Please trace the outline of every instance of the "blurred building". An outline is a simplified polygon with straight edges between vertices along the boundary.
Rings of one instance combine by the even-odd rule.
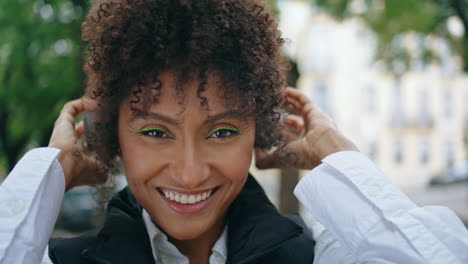
[[[428,66],[421,63],[415,63],[413,69],[407,69],[400,75],[391,74],[380,64],[375,62],[374,55],[376,42],[372,33],[358,19],[340,23],[322,14],[316,12],[304,1],[281,1],[280,5],[281,13],[280,26],[285,37],[289,40],[285,51],[297,61],[300,74],[298,87],[311,97],[323,110],[334,119],[341,131],[355,142],[360,150],[374,160],[383,171],[401,188],[411,190],[423,188],[432,177],[447,167],[466,159],[464,139],[468,133],[468,76],[462,73],[459,61],[451,55],[449,48],[442,40],[427,38],[437,51],[441,60],[441,64]],[[410,37],[403,40],[417,52],[418,42]]]

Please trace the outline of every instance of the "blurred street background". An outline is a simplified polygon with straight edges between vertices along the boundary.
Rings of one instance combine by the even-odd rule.
[[[453,209],[468,225],[468,0],[268,0],[268,5],[278,17],[279,26],[286,41],[284,52],[292,64],[288,77],[289,84],[305,92],[335,121],[340,130],[354,142],[363,153],[370,157],[391,180],[419,205],[442,205]],[[85,45],[80,39],[80,25],[90,2],[84,0],[0,1],[0,181],[5,178],[16,162],[28,149],[39,146],[47,146],[55,119],[64,103],[81,95],[83,90],[84,76],[81,70]],[[99,222],[101,217],[96,208],[96,190],[91,187],[79,187],[67,193],[57,226],[58,234],[71,234],[91,229]],[[293,187],[305,172],[292,170],[258,170],[252,167],[252,172],[265,188],[270,198],[282,212],[303,212],[292,194]],[[119,188],[125,186],[125,178],[121,175],[117,179]]]

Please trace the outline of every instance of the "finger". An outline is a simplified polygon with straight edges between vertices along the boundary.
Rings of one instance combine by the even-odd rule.
[[[256,148],[255,151],[255,163],[257,168],[262,169],[276,168],[274,163],[274,159],[270,156],[272,155],[266,152],[266,151],[262,149]]]
[[[84,111],[89,111],[95,109],[97,106],[96,102],[89,99],[80,98],[66,103],[62,109],[60,114],[55,123],[55,127],[64,126],[71,126],[74,130],[75,124],[75,117]]]
[[[298,101],[294,98],[292,98],[288,97],[288,103],[293,106],[293,108],[294,112],[301,116],[302,116],[304,123],[304,129],[307,130],[310,128],[311,121],[312,123],[314,119],[321,119],[325,118],[326,120],[326,116],[320,108],[310,100],[309,101],[306,105],[302,105],[301,102]]]
[[[310,115],[313,110],[313,103],[311,103],[307,105],[303,105],[299,102],[294,99],[290,98],[288,98],[288,103],[293,106],[293,112],[299,116],[302,118],[302,128],[306,130],[308,130],[311,116]]]
[[[285,126],[298,132],[301,132],[304,128],[304,121],[302,117],[296,115],[292,115],[286,115],[284,118],[284,122]]]
[[[288,105],[292,111],[294,113],[299,114],[303,111],[302,110],[303,105],[298,101],[292,98],[288,97],[287,97],[286,101]]]
[[[297,89],[292,88],[288,87],[285,91],[285,95],[289,98],[289,97],[299,102],[300,104],[305,105],[312,102],[311,101],[303,92],[302,92]]]
[[[74,118],[84,111],[91,111],[96,109],[97,105],[96,101],[86,98],[81,98],[69,102],[65,104],[61,112],[61,115],[68,115]]]
[[[102,162],[94,156],[87,154],[89,155],[85,155],[84,159],[85,165],[88,170],[83,174],[87,177],[85,178],[83,183],[80,184],[84,185],[92,185],[101,184],[105,183],[108,179],[110,174],[106,171],[105,167]]]
[[[289,97],[287,99],[288,104],[292,107],[293,112],[297,114],[302,116],[303,118],[307,118],[310,113],[320,111],[319,107],[316,105],[311,101],[304,105],[299,101],[293,98]]]
[[[304,103],[300,101],[295,98],[291,97],[287,97],[287,103],[292,107],[294,112],[300,115],[304,116],[313,111],[319,111],[320,109],[312,100],[308,100],[307,104],[302,104]]]
[[[83,121],[80,121],[79,123],[75,125],[75,129],[76,139],[80,139],[84,134],[84,125]]]
[[[256,161],[255,159],[256,167],[260,169],[279,168],[294,168],[298,167],[298,161],[297,156],[294,152],[290,150],[289,144],[271,153],[266,152],[265,150],[257,149],[256,148],[255,153]]]
[[[288,88],[285,93],[287,97],[287,101],[294,107],[295,107],[302,112],[309,112],[317,110],[321,110],[319,108],[310,98],[300,91],[296,89]]]

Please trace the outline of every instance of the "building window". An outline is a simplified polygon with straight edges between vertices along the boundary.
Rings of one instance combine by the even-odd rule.
[[[326,114],[331,117],[332,113],[330,105],[330,99],[329,88],[327,84],[322,82],[318,82],[314,88],[314,100],[320,109]]]
[[[374,86],[370,86],[367,88],[367,92],[366,97],[367,98],[366,103],[366,109],[367,113],[371,114],[375,113],[377,109],[376,104],[376,91]]]
[[[450,140],[446,140],[445,145],[444,143],[446,165],[447,167],[451,167],[453,166],[455,157],[454,156],[454,145],[452,141]]]
[[[466,92],[465,92],[463,104],[464,106],[464,128],[467,129],[468,129],[468,91]]]
[[[418,119],[419,123],[423,124],[429,124],[431,121],[429,110],[429,98],[427,90],[423,89],[420,92],[419,96],[420,98],[419,111],[419,115]]]
[[[445,90],[443,96],[443,100],[444,100],[443,104],[444,108],[444,115],[447,117],[451,117],[452,115],[452,110],[453,104],[452,99],[452,95],[451,91],[447,90]]]
[[[403,140],[401,138],[397,138],[394,143],[394,162],[397,164],[402,164],[404,160],[404,159]]]
[[[429,162],[430,156],[430,152],[429,139],[426,137],[424,137],[420,139],[419,144],[419,149],[420,163],[425,164],[426,164]]]
[[[378,150],[377,143],[375,142],[371,142],[369,145],[368,154],[370,158],[374,161],[376,161],[378,157]]]
[[[392,118],[394,126],[395,125],[402,125],[404,121],[403,105],[403,101],[401,88],[401,84],[399,80],[397,80],[393,90],[393,102],[394,100]]]

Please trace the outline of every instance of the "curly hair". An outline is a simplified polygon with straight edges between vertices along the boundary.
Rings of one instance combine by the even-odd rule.
[[[253,117],[256,125],[255,146],[265,148],[276,146],[281,143],[280,124],[280,109],[284,106],[285,71],[288,65],[281,53],[282,39],[273,16],[265,10],[263,3],[251,0],[100,0],[93,4],[82,25],[82,39],[88,42],[87,53],[84,69],[87,76],[87,87],[86,94],[98,102],[96,125],[101,133],[95,135],[92,141],[100,160],[110,169],[119,153],[117,126],[119,107],[125,99],[131,97],[130,106],[133,111],[138,111],[140,104],[144,107],[156,103],[160,90],[165,88],[158,78],[158,73],[169,68],[176,69],[178,81],[183,82],[195,77],[200,80],[197,92],[202,107],[209,108],[209,103],[203,95],[206,88],[208,73],[215,72],[220,75],[224,89],[224,98],[227,103],[233,100],[241,104],[246,117]]]

